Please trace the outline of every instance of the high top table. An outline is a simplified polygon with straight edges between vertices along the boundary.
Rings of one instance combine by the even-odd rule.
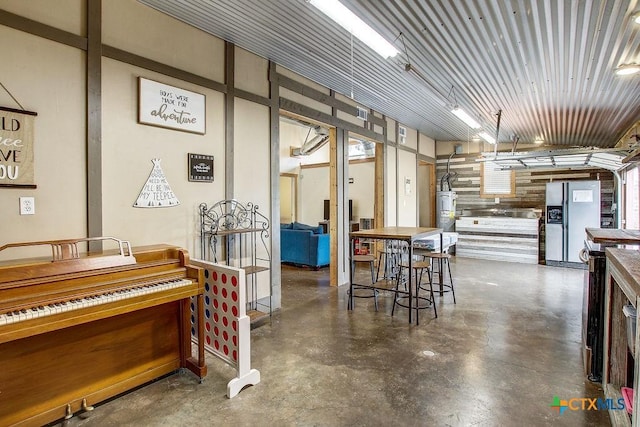
[[[590,228],[585,229],[588,239],[596,243],[632,244],[640,244],[640,230],[628,229],[612,229]]]
[[[355,231],[350,233],[350,247],[351,259],[353,259],[355,248],[355,239],[362,239],[383,240],[396,241],[403,241],[408,243],[409,266],[408,283],[409,312],[408,321],[412,324],[413,298],[412,280],[413,246],[413,242],[426,237],[439,234],[441,239],[440,246],[442,249],[442,228],[410,227],[384,227],[379,228]],[[365,285],[357,284],[357,287],[386,290],[390,290],[386,287],[376,286],[377,282],[370,285]],[[353,308],[353,289],[354,283],[350,280],[350,300],[348,306]],[[396,289],[396,293],[406,293]],[[416,301],[416,310],[418,309]]]

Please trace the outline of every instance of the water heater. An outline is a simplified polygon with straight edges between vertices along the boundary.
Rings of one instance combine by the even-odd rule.
[[[445,231],[454,231],[455,225],[456,204],[457,194],[453,191],[438,191],[436,199],[437,200],[436,209],[436,227],[441,228]]]

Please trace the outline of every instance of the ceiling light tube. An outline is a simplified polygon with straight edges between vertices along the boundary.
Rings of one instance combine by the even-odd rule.
[[[490,135],[486,132],[481,132],[480,131],[479,136],[487,142],[491,144],[496,144],[496,142],[495,138]]]
[[[465,111],[458,107],[455,107],[450,111],[466,124],[470,127],[474,129],[478,129],[482,126],[468,114]]]
[[[310,3],[334,21],[352,34],[379,54],[385,58],[393,57],[400,52],[390,43],[357,16],[341,3],[337,0],[309,0]]]
[[[623,75],[632,75],[637,73],[640,72],[640,65],[636,64],[623,64],[618,67],[615,71],[617,75],[625,76]]]

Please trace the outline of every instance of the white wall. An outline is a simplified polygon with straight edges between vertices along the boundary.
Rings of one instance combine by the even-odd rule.
[[[397,226],[408,226],[412,227],[418,225],[417,214],[417,187],[416,156],[414,153],[402,150],[398,150],[398,185],[397,189],[398,217]],[[407,180],[411,182],[408,185],[406,182]]]
[[[301,169],[299,177],[299,185],[298,210],[299,214],[298,221],[306,224],[313,225],[324,220],[324,200],[330,198],[330,180],[328,167],[313,167],[311,168],[305,168]]]
[[[280,96],[317,110],[327,114],[331,114],[332,107],[309,98],[285,88],[280,88]],[[276,71],[282,75],[304,84],[329,96],[330,90],[304,77],[300,76],[281,66],[277,66]]]
[[[108,59],[103,59],[103,121],[109,125],[103,126],[103,226],[104,234],[128,240],[135,246],[162,243],[174,244],[188,249],[193,256],[199,256],[198,234],[199,230],[197,208],[202,201],[210,205],[224,196],[224,137],[222,116],[223,96],[219,93]],[[207,134],[201,135],[139,124],[135,120],[137,113],[137,79],[140,75],[188,90],[200,92],[206,95]],[[172,190],[180,202],[180,206],[161,208],[134,208],[133,205],[151,172],[154,158],[161,158],[161,166]],[[187,157],[188,153],[214,155],[214,183],[188,182]]]
[[[222,93],[104,57],[102,61],[102,221],[103,233],[131,241],[134,246],[159,243],[175,244],[186,248],[195,256],[199,250],[197,206],[202,202],[211,204],[224,198],[225,177],[224,124],[224,97]],[[22,103],[25,109],[37,112],[35,120],[35,178],[38,189],[0,188],[0,214],[11,227],[3,227],[0,243],[83,237],[87,236],[86,159],[86,54],[82,50],[0,26],[3,51],[11,61],[3,61],[1,80]],[[103,43],[219,82],[224,81],[224,41],[205,33],[132,0],[103,1]],[[236,154],[238,175],[234,184],[240,196],[257,200],[268,217],[270,211],[269,116],[267,107],[236,99]],[[206,98],[206,135],[200,135],[137,124],[138,89],[136,80],[140,76],[203,94]],[[86,34],[86,5],[84,0],[58,0],[54,9],[49,1],[37,0],[30,1],[0,0],[0,8],[79,35]],[[148,209],[134,208],[133,204],[151,172],[153,158],[160,158],[163,171],[180,204],[175,207]],[[267,61],[241,49],[236,49],[236,87],[263,96],[268,96]],[[214,155],[214,183],[188,182],[187,153]],[[18,200],[20,196],[35,196],[36,214],[32,216],[18,216]],[[241,177],[258,174],[261,188],[254,192],[249,183]],[[19,108],[4,92],[0,91],[0,106]],[[0,259],[22,256],[3,253]],[[260,151],[250,146],[260,140]],[[38,255],[35,251],[24,256]]]
[[[86,24],[85,13],[86,11],[85,0],[55,0],[55,10],[52,10],[51,4],[51,0],[0,0],[0,8],[12,13],[16,14],[77,35],[86,36]]]
[[[102,215],[104,233],[129,240],[135,245],[166,243],[179,245],[198,255],[197,208],[200,202],[213,203],[223,198],[225,185],[224,94],[104,57],[102,61],[102,158],[103,162]],[[3,188],[0,192],[0,214],[7,226],[3,228],[2,243],[87,236],[86,162],[86,53],[79,50],[0,25],[4,58],[1,80],[28,109],[38,113],[35,122],[35,173],[38,189]],[[225,42],[132,0],[103,1],[103,43],[218,82],[224,82]],[[239,198],[251,199],[262,206],[266,216],[270,211],[269,115],[267,107],[236,98],[233,185]],[[199,135],[137,124],[137,79],[139,75],[206,95],[207,133]],[[0,8],[75,34],[86,35],[86,0],[57,0],[53,8],[49,0],[0,0]],[[410,176],[415,184],[415,155],[387,146],[385,186],[386,224],[414,223],[415,209],[401,209],[403,216],[396,218],[396,210],[415,203],[415,190],[410,198],[402,195],[399,177]],[[168,181],[181,204],[170,208],[144,209],[132,207],[151,170],[153,158],[159,158]],[[328,172],[309,169],[301,173],[299,207],[310,208],[309,212],[300,211],[300,220],[311,222],[322,220],[324,199],[329,197]],[[237,88],[268,97],[268,61],[236,46],[235,80]],[[281,123],[281,172],[298,173],[301,164],[329,162],[328,144],[312,156],[296,159],[289,156],[290,146],[299,147],[305,139],[307,129]],[[351,175],[356,181],[347,189],[355,203],[355,214],[359,217],[373,217],[373,208],[357,201],[360,183],[363,193],[373,190],[373,164],[366,164],[362,177],[358,166],[351,167]],[[191,183],[187,177],[187,157],[189,153],[214,155],[214,183]],[[436,142],[419,140],[416,131],[409,128],[407,146],[429,156]],[[331,107],[283,89],[280,95],[329,114]],[[36,216],[18,216],[19,196],[35,196]],[[330,90],[278,66],[277,71],[329,95]],[[395,142],[396,121],[387,117],[389,142]],[[0,105],[16,107],[6,93],[0,93]],[[309,194],[301,188],[315,186]],[[355,104],[343,96],[337,98]]]
[[[323,219],[324,199],[329,199],[330,194],[329,187],[329,166],[321,166],[323,167],[302,168],[300,177],[299,190],[300,214],[298,221],[309,224],[315,224]],[[349,178],[354,178],[354,184],[348,184],[348,198],[352,200],[353,208],[353,220],[358,222],[360,218],[374,218],[374,190],[375,162],[369,162],[349,163]]]
[[[397,155],[396,147],[388,146],[386,147],[385,172],[385,213],[384,217],[385,226],[393,226],[397,225],[397,189],[398,185],[397,180],[397,167],[396,163]]]
[[[351,163],[349,166],[349,178],[353,178],[354,182],[348,186],[349,199],[351,199],[353,204],[353,220],[358,222],[360,218],[374,218],[374,206],[375,198],[374,194],[375,188],[375,162],[371,161],[362,163]]]
[[[269,97],[268,62],[266,59],[259,57],[244,49],[237,47],[235,49],[235,65],[234,69],[235,77],[235,87],[264,97]]]
[[[25,109],[39,114],[34,118],[34,167],[36,189],[0,187],[0,246],[9,243],[85,237],[87,225],[86,216],[86,197],[85,144],[86,134],[85,91],[85,54],[79,50],[8,28],[0,25],[3,57],[0,79]],[[49,248],[28,253],[20,250],[0,251],[0,259],[6,259],[51,254]],[[35,197],[35,215],[19,216],[19,199],[22,195]],[[8,108],[21,109],[6,92],[0,88],[0,105]],[[68,4],[61,4],[62,9],[67,11]]]
[[[270,204],[270,168],[269,155],[270,151],[269,132],[269,111],[268,107],[236,98],[235,102],[234,125],[235,132],[234,147],[234,197],[241,202],[252,202],[260,207],[260,211],[268,216],[268,208]]]
[[[290,223],[297,219],[294,217],[295,209],[293,205],[295,202],[293,198],[295,197],[293,181],[295,178],[288,176],[281,176],[279,180],[280,186],[280,223]]]
[[[291,157],[291,149],[300,148],[307,139],[316,135],[313,129],[309,134],[309,127],[289,121],[281,118],[280,123],[280,173],[299,173],[301,165],[324,163],[329,163],[329,142],[310,155]]]
[[[195,74],[207,78],[220,82],[224,82],[224,41],[144,5],[135,0],[111,0],[102,2],[103,16],[103,43]]]
[[[419,141],[418,150],[419,154],[425,155],[435,159],[436,155],[435,140],[426,136],[420,132],[419,137]]]
[[[386,117],[387,127],[387,140],[390,142],[395,143],[396,141],[396,121],[388,117]]]
[[[265,106],[236,98],[234,116],[234,127],[235,131],[234,140],[234,198],[244,204],[250,202],[258,206],[260,213],[266,217],[270,218],[271,183],[270,178],[270,162],[264,160],[270,157],[270,130],[269,121],[270,117],[269,108]],[[268,270],[257,274],[258,298],[268,297],[270,283]],[[268,256],[267,249],[270,245],[269,238],[265,238],[266,249],[260,237],[257,236],[256,256],[264,259]],[[252,261],[246,258],[243,265],[249,265]]]
[[[199,228],[198,205],[203,202],[211,205],[224,197],[224,96],[218,92],[103,57],[103,183],[103,232],[131,241],[134,246],[158,243],[174,244],[188,249],[193,256],[199,256]],[[224,42],[203,32],[132,0],[103,1],[103,43],[218,81],[224,81]],[[206,95],[206,135],[201,135],[137,124],[138,105],[137,76],[143,77]],[[132,207],[151,170],[153,158],[159,158],[169,184],[181,204],[176,207],[145,209]],[[187,153],[214,155],[214,183],[188,182]]]
[[[410,128],[406,125],[400,124],[400,126],[402,126],[406,128],[407,129],[406,133],[405,144],[400,145],[400,141],[398,141],[399,145],[404,146],[402,147],[409,148],[415,150],[417,150],[418,146],[418,132],[414,129]]]

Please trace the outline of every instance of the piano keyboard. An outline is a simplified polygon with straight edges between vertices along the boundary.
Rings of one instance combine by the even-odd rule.
[[[27,320],[56,314],[84,308],[113,302],[125,299],[162,291],[192,284],[193,282],[188,279],[176,279],[170,281],[154,283],[150,283],[116,291],[59,302],[18,310],[8,312],[0,315],[0,326],[19,322]]]

